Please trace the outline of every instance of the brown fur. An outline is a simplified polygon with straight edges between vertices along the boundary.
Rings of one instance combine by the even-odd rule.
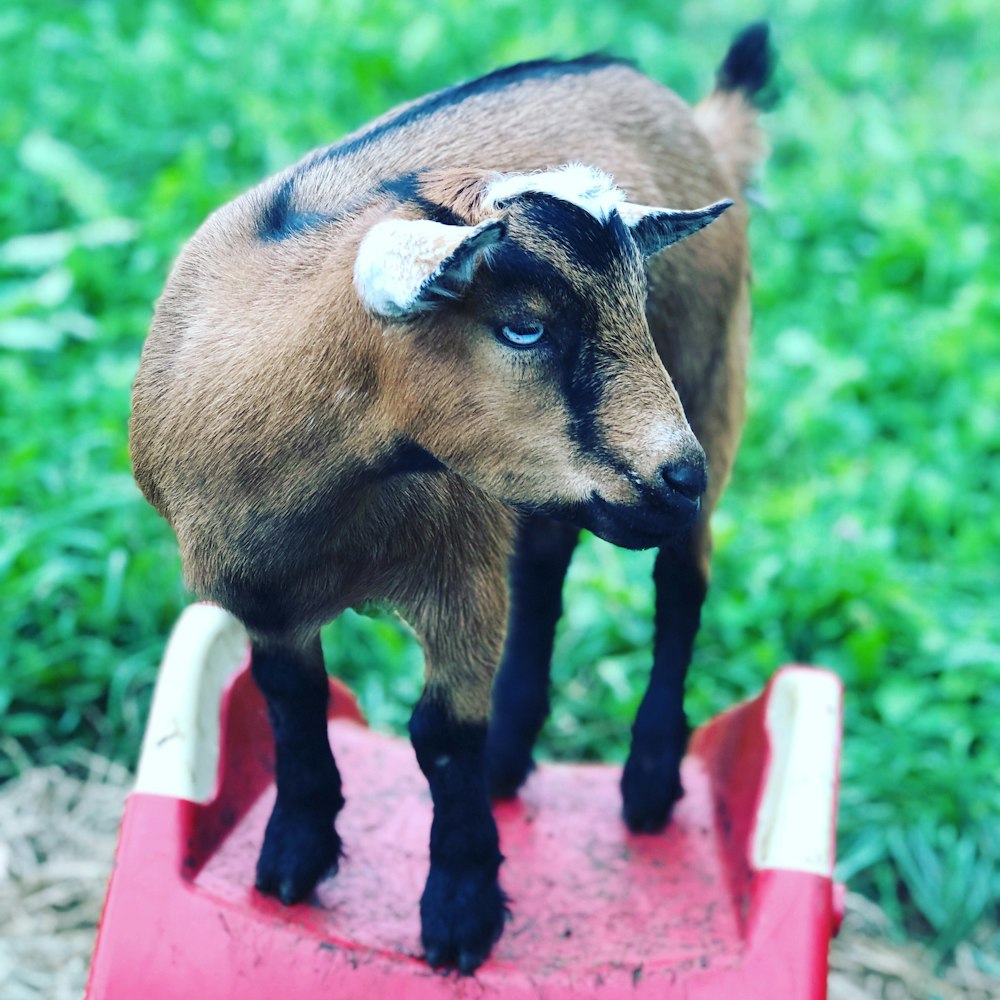
[[[753,111],[734,90],[706,98],[695,114],[672,93],[623,65],[586,62],[523,67],[394,111],[334,147],[317,152],[214,213],[183,249],[159,303],[134,386],[131,445],[136,481],[177,533],[187,584],[240,617],[252,635],[254,677],[267,702],[275,741],[277,794],[257,866],[256,886],[288,903],[304,898],[341,854],[335,820],[344,798],[327,737],[319,626],[353,604],[373,600],[391,604],[412,624],[427,650],[426,688],[410,722],[413,746],[434,802],[428,879],[421,900],[422,939],[429,963],[474,971],[504,928],[505,901],[496,876],[502,860],[484,778],[498,788],[488,744],[499,719],[516,719],[527,701],[488,724],[493,676],[504,646],[515,510],[562,516],[625,546],[661,545],[690,531],[696,560],[657,558],[656,584],[683,613],[657,625],[659,652],[623,774],[624,818],[634,830],[662,826],[680,789],[677,768],[683,747],[682,687],[710,561],[708,519],[731,469],[741,426],[749,325],[746,211],[739,197],[755,155]],[[575,162],[605,170],[627,192],[631,207],[599,212],[584,187],[617,198],[585,167],[572,172],[578,194],[526,192],[521,178],[490,191],[497,178]],[[749,80],[762,35],[756,28],[726,56],[725,87]],[[680,218],[635,206],[696,209],[729,197],[736,204],[703,232],[694,232],[722,206]],[[515,589],[514,638],[525,596],[523,578]],[[694,522],[707,456],[710,474],[698,522]],[[684,230],[695,235],[660,254]],[[675,723],[664,744],[663,714]]]
[[[567,436],[566,404],[549,381],[526,368],[518,392],[490,344],[470,334],[482,317],[460,306],[444,324],[434,312],[403,330],[367,315],[349,280],[359,241],[385,215],[419,218],[420,209],[375,190],[380,181],[425,168],[421,194],[474,224],[481,219],[481,190],[497,172],[530,171],[579,160],[607,170],[635,203],[691,208],[728,196],[738,204],[704,232],[650,260],[647,315],[635,293],[635,275],[595,283],[592,275],[575,275],[582,294],[592,294],[600,317],[608,385],[597,422],[609,447],[640,477],[652,476],[659,464],[694,447],[688,422],[709,456],[710,485],[703,517],[706,522],[731,468],[741,425],[748,335],[746,215],[739,196],[752,158],[752,113],[739,94],[713,95],[693,114],[674,94],[628,67],[612,65],[584,74],[540,78],[476,96],[393,130],[345,157],[317,161],[294,179],[296,209],[336,217],[277,242],[257,236],[261,207],[291,175],[289,170],[215,212],[185,247],[163,292],[134,387],[131,444],[136,480],[178,534],[187,583],[198,596],[218,601],[242,618],[254,634],[309,635],[344,608],[370,598],[390,601],[412,622],[428,649],[428,681],[464,720],[487,715],[491,676],[502,644],[506,607],[503,583],[514,523],[508,505],[579,501],[595,491],[614,501],[629,502],[635,488],[622,475],[575,451]],[[416,441],[453,471],[381,478],[374,472],[400,441]],[[699,542],[707,569],[707,529]],[[573,276],[570,262],[555,260],[560,270]]]

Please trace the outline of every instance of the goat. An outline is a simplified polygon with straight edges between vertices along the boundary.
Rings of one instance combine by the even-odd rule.
[[[478,968],[503,930],[507,903],[497,881],[501,857],[488,793],[513,794],[531,765],[531,746],[545,712],[548,662],[563,576],[579,527],[632,549],[656,546],[657,633],[652,680],[638,717],[623,786],[626,820],[634,830],[659,828],[680,791],[677,770],[685,736],[681,689],[708,576],[708,520],[732,464],[741,427],[749,324],[746,213],[740,192],[760,152],[751,98],[766,76],[767,27],[753,25],[731,47],[713,93],[694,109],[626,63],[602,57],[520,64],[400,107],[259,185],[211,215],[181,251],[157,306],[134,386],[130,438],[134,474],[145,495],[176,531],[188,588],[237,615],[250,633],[253,675],[266,700],[275,743],[277,796],[257,865],[256,887],[288,904],[304,899],[341,856],[335,819],[344,801],[326,730],[327,687],[319,627],[352,605],[375,599],[393,606],[410,623],[426,649],[426,684],[409,724],[412,742],[433,799],[429,874],[420,904],[423,945],[430,965]],[[495,694],[492,680],[504,646],[511,569],[510,639]],[[669,253],[661,251],[711,224],[711,228]]]

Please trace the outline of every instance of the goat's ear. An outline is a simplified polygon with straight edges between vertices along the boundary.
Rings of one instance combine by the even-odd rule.
[[[625,203],[618,206],[618,212],[628,227],[643,257],[648,257],[708,226],[733,204],[732,200],[724,199],[705,207],[689,211],[654,207]]]
[[[474,227],[447,225],[428,220],[410,220],[390,219],[374,225],[361,242],[354,266],[354,285],[364,305],[372,312],[390,319],[403,319],[431,308],[443,300],[460,298],[467,290],[479,261],[486,250],[500,241],[505,235],[505,225],[494,218]]]

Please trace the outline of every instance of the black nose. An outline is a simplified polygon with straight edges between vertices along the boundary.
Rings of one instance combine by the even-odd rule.
[[[708,485],[704,462],[682,461],[675,461],[662,466],[660,470],[660,475],[664,484],[669,490],[692,503],[696,503]]]

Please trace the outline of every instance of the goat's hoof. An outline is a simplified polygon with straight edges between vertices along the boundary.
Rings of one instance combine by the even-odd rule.
[[[498,747],[492,739],[487,745],[486,757],[488,785],[492,800],[505,800],[514,798],[535,766],[530,752],[502,751]]]
[[[668,825],[675,803],[684,795],[677,762],[660,763],[647,757],[630,756],[623,771],[621,782],[623,802],[623,814],[627,827],[634,833],[656,833]]]
[[[334,827],[332,817],[303,810],[286,809],[276,805],[267,826],[264,841],[257,865],[255,885],[259,891],[279,898],[283,904],[290,905],[305,899],[324,876],[335,873],[342,851],[340,838]]]
[[[470,975],[482,964],[501,935],[508,912],[505,897],[498,884],[495,873],[489,874],[479,871],[470,871],[464,874],[432,868],[420,904],[423,945],[427,961],[433,968],[454,967],[462,974]]]

